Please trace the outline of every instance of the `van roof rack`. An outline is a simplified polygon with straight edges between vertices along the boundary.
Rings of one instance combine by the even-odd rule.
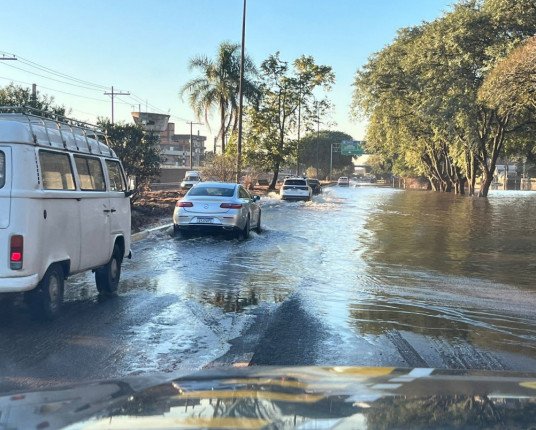
[[[118,158],[113,150],[109,147],[108,138],[103,130],[98,126],[74,119],[49,111],[44,111],[27,106],[0,106],[0,120],[14,121],[28,124],[35,145],[60,149],[65,149],[78,152],[108,156]]]

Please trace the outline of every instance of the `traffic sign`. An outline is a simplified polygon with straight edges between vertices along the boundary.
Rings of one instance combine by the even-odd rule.
[[[364,151],[362,147],[363,141],[346,140],[341,142],[341,155],[349,155],[356,156],[361,155],[365,152]]]

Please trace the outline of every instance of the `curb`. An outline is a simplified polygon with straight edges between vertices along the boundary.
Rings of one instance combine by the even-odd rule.
[[[149,234],[153,232],[163,230],[172,227],[173,223],[168,223],[170,224],[167,224],[152,228],[139,232],[135,233],[131,235],[131,241],[132,243],[140,241],[146,238]]]

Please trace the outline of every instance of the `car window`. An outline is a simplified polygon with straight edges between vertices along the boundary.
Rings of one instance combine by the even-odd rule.
[[[302,186],[306,185],[306,181],[304,180],[296,180],[288,179],[283,183],[286,185],[297,185]]]
[[[201,186],[197,185],[188,192],[188,196],[204,196],[227,197],[232,197],[234,194],[234,187],[232,188],[227,187]]]
[[[189,176],[184,179],[187,181],[198,181],[201,179],[197,176]]]
[[[5,174],[6,170],[5,161],[5,153],[1,151],[0,152],[0,188],[2,188],[5,184]]]
[[[75,156],[75,162],[79,177],[81,190],[86,191],[106,191],[105,182],[102,167],[99,159],[81,156]]]
[[[239,198],[246,199],[251,199],[251,196],[244,188],[240,187],[239,190]]]
[[[126,191],[126,186],[119,162],[111,160],[106,160],[106,164],[108,169],[110,184],[110,191]]]
[[[45,151],[40,151],[39,156],[43,177],[43,188],[47,190],[75,190],[74,178],[69,156],[68,154]]]

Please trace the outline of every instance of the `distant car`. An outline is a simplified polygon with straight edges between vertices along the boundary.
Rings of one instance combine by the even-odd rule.
[[[187,171],[185,177],[181,183],[181,189],[184,190],[188,190],[194,186],[202,181],[201,177],[199,173],[200,172],[193,171],[189,171],[188,173]]]
[[[339,177],[338,182],[337,180],[337,185],[340,186],[349,186],[349,178],[347,177]]]
[[[280,194],[281,200],[303,200],[307,201],[311,199],[312,195],[312,188],[308,184],[306,179],[302,178],[287,178],[283,183],[280,189]]]
[[[243,186],[232,183],[210,182],[203,182],[191,188],[185,196],[177,202],[173,216],[174,233],[177,237],[181,235],[187,237],[191,232],[209,231],[207,232],[224,231],[234,232],[241,238],[245,239],[249,237],[250,230],[255,229],[259,234],[261,230],[261,209],[258,203],[260,196],[252,196]]]
[[[310,187],[311,187],[313,195],[317,195],[321,193],[322,193],[322,188],[319,180],[317,179],[307,179],[307,182]]]

